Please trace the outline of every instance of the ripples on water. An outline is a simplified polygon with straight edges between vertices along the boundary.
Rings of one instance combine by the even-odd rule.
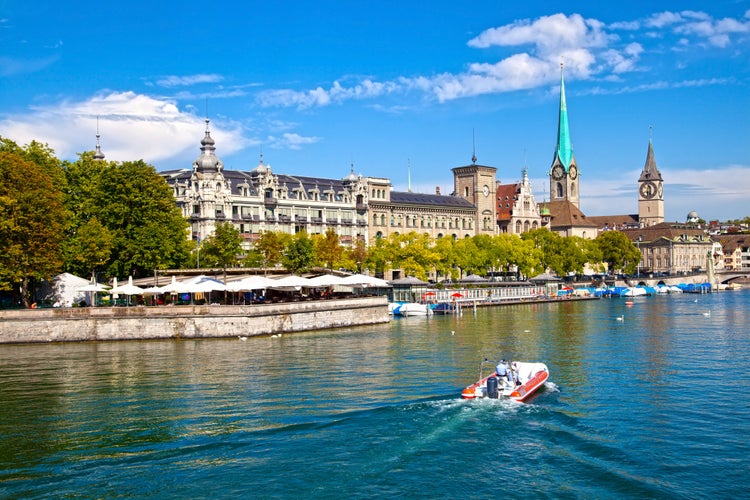
[[[557,498],[736,498],[748,496],[748,385],[750,338],[747,329],[750,294],[744,291],[701,296],[644,297],[629,308],[622,299],[465,310],[462,317],[403,318],[381,326],[250,339],[95,343],[0,346],[0,496],[5,497],[328,497],[486,497],[499,494]],[[504,401],[462,401],[457,394],[479,376],[479,363],[485,356],[494,362],[499,356],[547,362],[552,374],[544,390],[527,405]]]

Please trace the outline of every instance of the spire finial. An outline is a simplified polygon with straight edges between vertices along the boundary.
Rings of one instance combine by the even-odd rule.
[[[651,125],[649,125],[649,140],[650,144],[652,142],[652,138],[653,126]]]
[[[102,152],[100,146],[99,121],[99,115],[97,115],[96,140],[96,149],[94,155],[94,159],[97,160],[102,160],[106,157],[105,156]]]
[[[472,159],[472,164],[475,164],[477,160],[475,152],[475,136],[474,129],[472,129],[472,156],[471,161]]]

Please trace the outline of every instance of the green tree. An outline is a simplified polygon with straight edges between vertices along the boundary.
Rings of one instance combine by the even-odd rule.
[[[624,233],[612,230],[603,232],[595,239],[601,251],[602,259],[608,266],[610,273],[620,269],[627,274],[634,274],[641,259],[641,254],[639,250]]]
[[[563,237],[550,231],[546,228],[542,228],[523,233],[521,239],[532,241],[536,249],[540,250],[539,254],[541,267],[545,270],[550,270],[561,276],[566,274],[568,266],[565,261],[565,253],[566,249]]]
[[[342,267],[349,270],[353,270],[359,273],[361,273],[365,267],[368,255],[368,252],[365,240],[357,238],[351,247],[345,247],[342,259]]]
[[[282,258],[282,262],[288,271],[295,274],[306,271],[313,265],[315,257],[313,241],[310,239],[305,231],[301,231],[294,236],[291,242],[286,248]]]
[[[383,238],[377,238],[374,244],[368,248],[367,255],[365,262],[366,267],[378,274],[382,274],[390,265],[393,260],[393,253],[387,240]]]
[[[221,267],[226,271],[227,267],[231,267],[236,266],[239,261],[239,257],[242,253],[242,243],[243,239],[237,228],[230,222],[221,222],[216,225],[214,234],[205,239],[201,245],[202,259],[206,266],[214,267],[215,266]]]
[[[284,251],[287,245],[291,243],[291,237],[289,234],[273,231],[261,231],[258,239],[254,245],[254,250],[258,252],[262,258],[263,267],[273,267],[282,263]]]
[[[333,269],[335,264],[341,260],[344,253],[344,250],[340,243],[339,237],[333,228],[329,228],[324,235],[314,235],[313,237],[315,256],[316,260],[326,268]]]
[[[464,238],[457,240],[454,246],[455,256],[455,262],[461,270],[462,275],[466,275],[474,273],[479,269],[477,263],[481,260],[480,255],[480,250],[476,245],[472,238]]]
[[[108,264],[109,276],[147,276],[154,270],[180,266],[188,260],[191,244],[186,237],[187,223],[175,204],[171,188],[162,177],[158,175],[153,167],[140,160],[109,165],[101,170],[92,201],[92,211],[113,236],[112,256]]]
[[[389,236],[389,243],[393,256],[392,260],[394,267],[403,269],[406,275],[418,277],[423,280],[427,280],[427,271],[432,269],[438,260],[437,255],[431,249],[432,243],[430,237],[426,234],[420,234],[413,231],[403,235],[394,234]]]
[[[0,289],[8,290],[19,284],[24,307],[29,307],[29,286],[31,280],[49,279],[61,270],[63,262],[62,257],[63,230],[67,222],[62,193],[45,168],[31,161],[25,160],[21,155],[6,151],[16,145],[11,141],[3,140],[0,144]]]
[[[81,276],[96,275],[110,260],[114,244],[111,232],[99,222],[97,218],[93,217],[76,228],[67,238],[64,245],[65,267],[68,272]]]
[[[456,262],[454,246],[455,242],[451,237],[444,237],[436,240],[433,248],[436,258],[434,266],[436,273],[441,276],[454,280],[458,279],[458,273],[456,267]]]
[[[526,240],[516,236],[517,240],[512,247],[512,255],[509,261],[513,265],[517,266],[519,273],[526,278],[535,276],[542,273],[546,270],[542,262],[542,251],[536,247],[534,241],[530,239]]]

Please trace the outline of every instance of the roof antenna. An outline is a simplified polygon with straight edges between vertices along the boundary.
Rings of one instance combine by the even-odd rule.
[[[407,191],[410,192],[411,192],[411,188],[410,169],[410,159],[408,159],[407,168],[407,180],[408,186]]]
[[[474,127],[472,130],[472,156],[471,161],[472,159],[472,164],[475,164],[477,160],[475,152],[475,138]]]

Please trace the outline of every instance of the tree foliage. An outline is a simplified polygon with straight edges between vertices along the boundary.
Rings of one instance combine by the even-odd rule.
[[[294,236],[290,244],[287,246],[282,258],[282,262],[286,269],[292,273],[299,273],[307,271],[313,265],[315,257],[314,250],[314,245],[312,240],[305,231],[301,231]]]
[[[221,267],[225,269],[236,265],[239,261],[239,257],[242,253],[242,236],[232,223],[228,222],[223,222],[216,225],[214,234],[203,241],[201,245],[202,260],[205,265],[211,267]]]
[[[636,270],[641,258],[640,250],[635,246],[625,234],[617,231],[605,231],[598,236],[595,240],[601,251],[602,259],[607,264],[610,271],[622,270],[625,274],[633,274]]]
[[[20,283],[22,300],[25,306],[29,305],[29,280],[49,279],[62,269],[62,245],[66,216],[61,189],[53,180],[60,177],[55,170],[55,160],[50,150],[39,147],[36,143],[28,156],[38,155],[44,166],[23,158],[30,152],[3,138],[0,142],[0,289],[7,290]],[[41,158],[48,153],[50,158]]]
[[[111,251],[100,268],[109,276],[127,276],[142,277],[150,274],[156,269],[179,267],[187,261],[191,245],[186,236],[187,223],[175,204],[171,189],[163,178],[157,174],[154,168],[141,160],[121,163],[96,161],[89,152],[80,156],[77,162],[66,165],[67,186],[66,201],[70,211],[74,215],[70,238],[66,246],[66,255],[70,259],[77,254],[82,256],[68,262],[67,267],[72,270],[84,271],[79,267],[85,263],[95,263],[89,272],[98,270],[96,263],[101,262],[108,247]],[[92,245],[77,237],[78,231],[92,225],[94,219],[110,234],[96,245]]]
[[[275,231],[261,231],[258,239],[254,245],[254,250],[258,252],[262,259],[263,267],[273,267],[281,264],[285,248],[291,241],[291,235]]]
[[[313,235],[314,251],[317,262],[326,268],[333,269],[335,264],[341,261],[344,253],[343,248],[340,243],[339,238],[334,229],[330,228],[322,235]]]

